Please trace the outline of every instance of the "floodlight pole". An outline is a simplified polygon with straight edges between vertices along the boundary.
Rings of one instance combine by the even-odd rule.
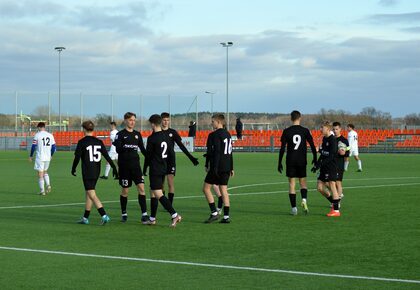
[[[211,114],[212,116],[214,112],[213,107],[213,97],[215,93],[215,92],[206,91],[205,93],[208,94],[212,95],[211,96]]]
[[[169,115],[169,119],[171,122],[171,95],[168,95],[168,108],[169,112],[168,110]]]
[[[62,117],[61,114],[61,53],[64,49],[65,51],[65,47],[55,47],[55,50],[58,51],[59,57],[59,129],[60,133],[62,131],[61,128]]]
[[[196,131],[198,131],[198,96],[196,96]]]
[[[81,91],[80,94],[80,124],[82,127],[83,121],[83,113],[84,115],[83,108],[83,95]],[[83,130],[81,127],[81,131]]]
[[[51,103],[50,92],[48,92],[48,125],[51,126]]]
[[[18,93],[19,92],[15,91],[15,136],[17,136],[17,131],[18,123],[17,125],[18,115]]]
[[[113,94],[109,95],[111,96],[111,121],[114,121],[114,101]]]
[[[143,120],[142,122],[143,114],[143,95],[140,95],[140,131],[144,130],[143,129]]]
[[[223,43],[219,43],[224,47],[226,47],[226,110],[227,120],[227,124],[226,125],[228,131],[230,127],[229,108],[229,60],[228,62],[229,56],[229,46],[230,48],[233,44],[233,42],[221,42]]]

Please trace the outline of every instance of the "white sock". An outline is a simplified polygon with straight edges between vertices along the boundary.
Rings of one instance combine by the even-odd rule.
[[[349,165],[349,161],[345,161],[344,166],[344,170],[347,170]]]
[[[45,192],[44,185],[44,178],[39,178],[39,182],[40,192]]]
[[[107,163],[105,169],[105,173],[104,174],[107,178],[108,176],[111,168],[110,164]]]
[[[172,219],[176,218],[178,215],[177,213],[173,213],[175,214],[171,215]]]
[[[224,219],[229,219],[229,215],[224,215]]]
[[[50,179],[48,174],[44,174],[44,178],[46,185],[46,186],[50,186]]]
[[[362,161],[360,160],[357,161],[358,165],[358,167],[361,171],[362,169]]]

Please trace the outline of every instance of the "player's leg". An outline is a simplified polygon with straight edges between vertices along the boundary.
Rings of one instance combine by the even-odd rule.
[[[333,198],[326,185],[326,183],[321,180],[318,180],[317,184],[317,188],[318,192],[320,192],[332,205],[333,201]]]
[[[174,182],[175,176],[174,174],[169,174],[167,175],[168,189],[168,198],[172,205],[174,199],[175,191],[175,186]]]
[[[136,184],[137,189],[138,193],[138,201],[140,208],[142,214],[141,221],[143,224],[148,224],[149,219],[148,215],[147,210],[146,196],[144,186],[144,181],[141,183]]]
[[[348,170],[349,162],[349,157],[344,157],[344,162],[345,160],[344,165],[344,170],[347,171]]]
[[[149,223],[150,225],[154,225],[156,224],[156,220],[158,205],[159,202],[157,197],[155,196],[153,191],[151,189],[150,195],[151,193],[150,205],[151,209],[151,213],[149,219]]]
[[[230,218],[229,214],[230,208],[230,201],[227,188],[227,185],[219,185],[219,189],[223,199],[223,204],[224,204],[223,208],[224,214],[223,218],[221,221],[221,223],[230,223]]]
[[[50,178],[48,172],[49,167],[50,163],[51,162],[48,161],[44,162],[44,178],[46,189],[45,188],[46,193],[50,193],[51,191],[51,187]]]
[[[45,186],[44,181],[45,183],[44,176],[44,172],[45,171],[42,170],[38,171],[38,183],[40,190],[40,195],[45,195]]]
[[[331,191],[333,199],[333,209],[326,215],[331,217],[340,216],[339,205],[339,197],[337,189],[336,181],[329,181],[329,187]]]
[[[354,159],[357,161],[358,167],[358,172],[362,172],[362,163],[361,159],[360,159],[358,154],[356,155],[354,155]]]
[[[218,199],[217,211],[220,215],[223,205],[223,197],[220,191],[219,186],[220,185],[213,185],[212,188]]]
[[[203,192],[209,205],[210,211],[211,213],[209,218],[204,222],[209,223],[210,223],[217,220],[219,216],[216,208],[214,198],[211,192],[211,190],[212,184],[205,181],[203,185]]]
[[[110,220],[110,219],[106,213],[105,209],[104,209],[102,204],[98,197],[97,197],[95,189],[91,189],[93,190],[87,190],[86,193],[90,200],[92,201],[101,217],[101,224],[103,225],[109,222]]]
[[[307,194],[308,190],[307,189],[307,185],[306,178],[299,178],[300,190],[302,200],[301,204],[306,215],[309,211],[307,203]]]
[[[296,198],[295,185],[296,187],[295,178],[291,177],[289,177],[289,199],[291,207],[291,214],[293,215],[297,215]]]
[[[182,217],[179,215],[173,207],[168,198],[164,195],[163,194],[163,181],[165,177],[166,176],[150,176],[150,179],[152,195],[159,200],[159,201],[162,205],[168,212],[171,216],[172,220],[170,225],[171,227],[175,227],[177,223],[181,222]]]

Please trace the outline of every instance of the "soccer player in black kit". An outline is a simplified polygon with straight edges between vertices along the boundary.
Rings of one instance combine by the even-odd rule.
[[[295,178],[299,178],[301,196],[302,200],[301,204],[306,214],[308,213],[307,196],[306,170],[307,162],[307,143],[310,145],[313,156],[312,164],[316,163],[317,155],[316,150],[311,133],[308,129],[300,125],[301,115],[299,111],[291,111],[291,117],[292,125],[283,131],[281,138],[281,148],[279,153],[278,168],[279,173],[282,173],[283,169],[282,161],[287,145],[286,166],[286,175],[289,179],[289,198],[292,209],[291,210],[291,215],[297,215],[295,184]]]
[[[162,123],[162,130],[168,137],[168,149],[170,153],[168,161],[168,168],[166,175],[167,175],[168,191],[168,197],[170,202],[173,203],[175,193],[175,189],[174,180],[176,172],[176,163],[175,144],[177,144],[182,151],[196,167],[199,164],[198,159],[191,155],[187,148],[183,145],[182,140],[180,136],[177,131],[169,127],[170,125],[170,114],[166,112],[161,113]]]
[[[161,128],[162,119],[160,115],[154,114],[148,119],[154,132],[147,139],[145,164],[144,165],[145,175],[150,166],[149,175],[151,194],[151,215],[149,219],[149,224],[156,225],[156,215],[159,201],[162,205],[169,213],[172,219],[170,226],[175,228],[177,223],[181,222],[182,217],[174,210],[171,203],[163,193],[163,185],[168,168],[168,161],[171,157],[171,152],[169,146],[171,139]]]
[[[349,145],[349,141],[342,135],[341,134],[342,128],[340,123],[338,122],[334,122],[333,125],[333,130],[334,134],[337,139],[338,153],[336,158],[337,160],[338,175],[336,183],[337,187],[337,189],[340,200],[340,202],[343,197],[343,191],[342,184],[345,168],[345,158],[350,156],[349,155],[350,149]]]
[[[80,160],[82,161],[82,172],[83,182],[86,192],[86,196],[85,211],[83,216],[79,222],[81,224],[89,224],[89,217],[92,205],[93,203],[101,216],[101,224],[103,225],[109,222],[110,219],[106,213],[101,202],[96,194],[95,187],[101,171],[101,156],[103,156],[111,166],[113,170],[113,176],[118,179],[118,172],[107,151],[102,141],[93,136],[94,125],[92,121],[85,121],[82,125],[86,136],[78,142],[75,153],[75,157],[73,162],[71,174],[76,177],[76,169]]]
[[[321,127],[321,129],[323,136],[322,144],[320,148],[320,156],[316,164],[312,169],[312,172],[316,172],[319,168],[320,172],[318,178],[317,188],[319,192],[327,198],[333,205],[330,212],[326,215],[329,217],[338,217],[341,215],[339,209],[339,198],[336,183],[338,175],[337,160],[337,154],[338,149],[337,144],[337,139],[331,131],[332,127],[331,122],[325,121]],[[331,190],[331,193],[328,191]]]
[[[230,203],[227,188],[229,178],[234,176],[232,149],[232,141],[231,136],[228,131],[224,128],[225,122],[224,114],[215,114],[212,118],[212,127],[216,130],[209,134],[207,142],[206,163],[206,175],[203,187],[203,191],[208,202],[211,213],[209,218],[204,222],[211,223],[218,220],[219,216],[211,190],[212,185],[218,185],[223,198],[223,205],[224,216],[220,223],[230,223],[230,215],[229,217]]]
[[[140,164],[140,160],[138,152],[140,150],[145,157],[146,152],[141,134],[138,131],[134,130],[136,119],[136,114],[128,112],[124,116],[124,120],[126,128],[118,132],[113,143],[119,156],[118,160],[119,172],[119,183],[122,188],[120,196],[120,201],[122,216],[121,222],[126,222],[128,217],[127,214],[127,204],[129,188],[131,187],[133,182],[136,186],[138,191],[138,200],[142,213],[141,222],[144,224],[148,224],[148,220],[146,200],[144,185],[144,179],[142,170]]]

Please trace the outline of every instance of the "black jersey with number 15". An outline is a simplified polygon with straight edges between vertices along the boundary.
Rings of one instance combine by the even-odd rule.
[[[316,150],[311,133],[308,129],[302,126],[298,125],[293,125],[284,130],[281,139],[281,148],[280,153],[281,157],[284,153],[287,144],[287,149],[286,164],[294,166],[303,166],[307,165],[307,142],[310,146],[315,160],[316,158]]]
[[[74,171],[80,159],[82,163],[82,174],[84,179],[96,179],[99,177],[101,169],[101,159],[102,155],[112,165],[112,161],[108,154],[107,150],[102,141],[95,137],[91,136],[85,136],[84,138],[80,139],[77,145],[75,153],[75,160],[73,164]]]
[[[233,170],[232,141],[230,133],[225,129],[220,128],[213,132],[209,134],[207,142],[207,158],[209,158],[210,167],[210,171],[215,172],[213,173],[229,172]]]

